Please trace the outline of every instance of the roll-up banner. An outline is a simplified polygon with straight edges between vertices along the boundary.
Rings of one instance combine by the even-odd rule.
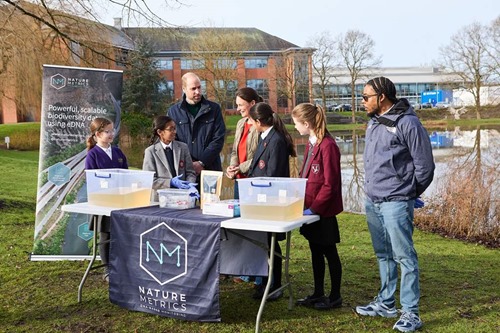
[[[115,129],[115,145],[119,139],[123,75],[123,71],[48,65],[43,65],[41,125],[40,147],[34,243],[31,260],[76,260],[90,258],[92,233],[89,229],[89,216],[85,214],[67,213],[61,211],[61,205],[87,201],[84,169],[86,152],[86,141],[90,133],[90,122],[97,117],[105,117],[113,121]]]

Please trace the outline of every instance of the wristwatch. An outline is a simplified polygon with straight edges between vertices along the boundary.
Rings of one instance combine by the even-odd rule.
[[[204,168],[205,166],[203,162],[202,161],[198,161],[200,165]]]

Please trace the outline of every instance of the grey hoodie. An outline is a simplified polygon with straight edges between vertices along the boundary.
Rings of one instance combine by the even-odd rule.
[[[381,116],[375,116],[369,121],[366,133],[366,143],[364,153],[365,179],[365,193],[373,202],[400,201],[414,199],[421,195],[433,180],[435,165],[433,160],[432,149],[428,133],[422,125],[413,109],[406,99],[400,99],[388,112]]]

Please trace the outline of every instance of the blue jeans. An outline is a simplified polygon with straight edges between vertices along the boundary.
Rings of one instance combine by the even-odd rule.
[[[378,262],[381,281],[381,288],[378,295],[378,300],[390,307],[395,305],[394,295],[396,290],[398,275],[397,264],[399,264],[401,272],[400,293],[400,301],[403,311],[419,313],[419,301],[420,295],[418,258],[412,239],[414,227],[413,223],[414,211],[414,200],[374,203],[368,197],[365,203],[367,223],[371,235],[372,243]]]

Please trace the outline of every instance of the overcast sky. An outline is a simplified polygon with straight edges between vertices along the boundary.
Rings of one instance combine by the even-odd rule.
[[[432,65],[439,57],[439,47],[449,44],[450,37],[462,28],[475,22],[489,24],[500,15],[500,0],[418,0],[414,1],[396,0],[310,0],[306,1],[272,0],[180,0],[188,5],[176,9],[166,9],[160,0],[145,0],[168,23],[198,27],[214,26],[227,27],[254,27],[302,47],[315,35],[325,31],[335,36],[346,31],[356,29],[368,34],[375,42],[376,54],[381,56],[385,67],[395,66],[399,67]],[[109,9],[102,17],[104,23],[113,25],[113,17],[120,17],[120,10]]]

